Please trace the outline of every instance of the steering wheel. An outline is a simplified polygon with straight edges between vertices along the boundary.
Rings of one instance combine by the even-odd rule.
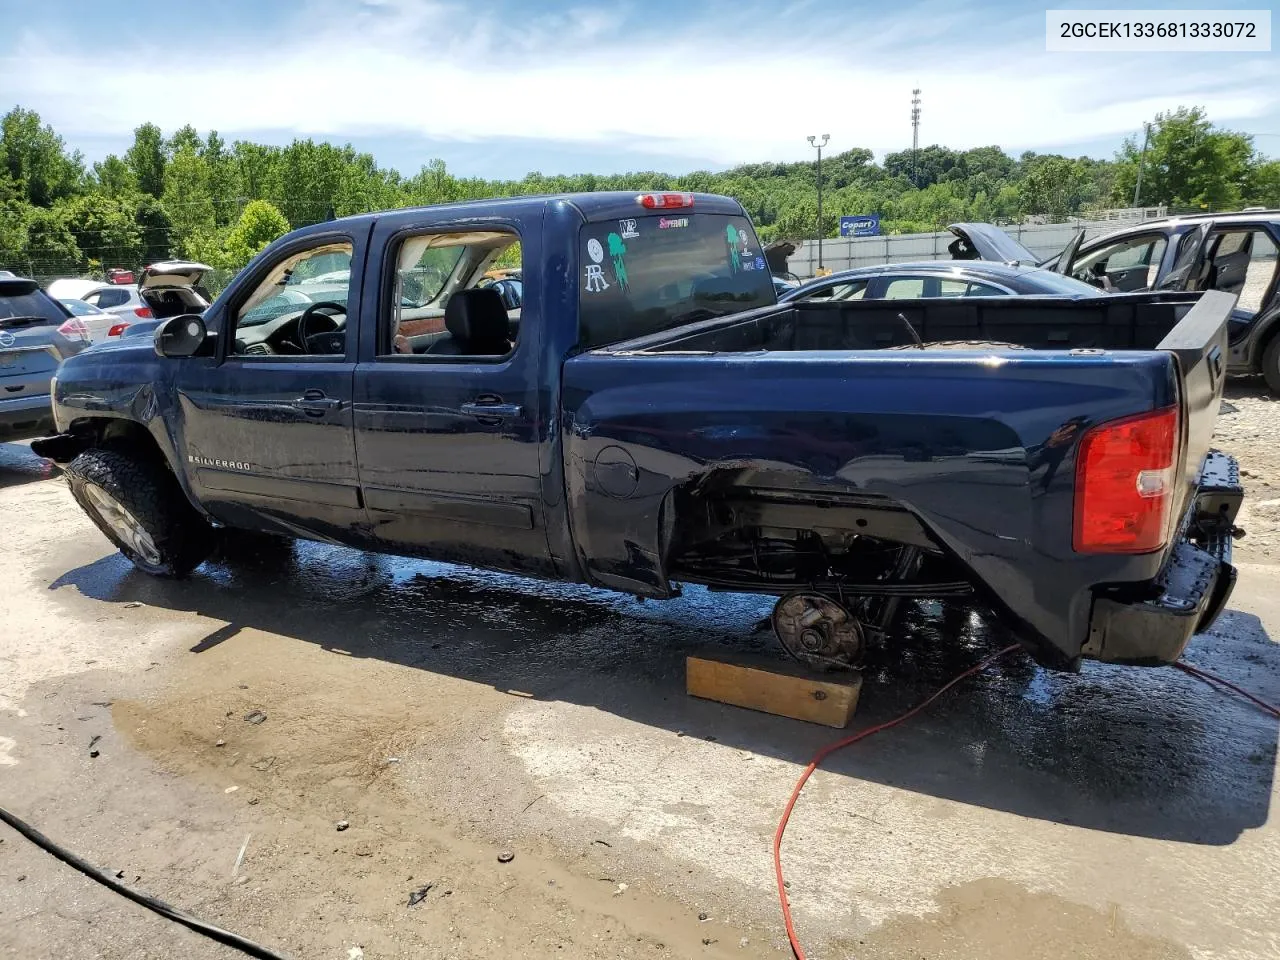
[[[304,353],[309,353],[307,326],[311,319],[317,314],[321,314],[329,318],[333,325],[332,330],[337,330],[342,328],[332,316],[339,314],[345,317],[347,312],[347,307],[343,304],[331,301],[321,301],[310,304],[298,318],[298,341]]]

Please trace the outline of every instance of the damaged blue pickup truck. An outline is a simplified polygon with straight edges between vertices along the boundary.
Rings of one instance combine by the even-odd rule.
[[[142,571],[181,577],[203,562],[225,527],[272,533],[584,583],[655,599],[677,595],[683,584],[779,596],[773,625],[785,647],[810,663],[856,664],[869,634],[889,635],[901,603],[917,599],[979,604],[995,612],[1042,664],[1072,670],[1084,658],[1136,664],[1167,664],[1223,610],[1235,579],[1230,550],[1242,493],[1234,460],[1210,447],[1225,371],[1228,294],[1137,294],[1079,300],[1032,297],[779,303],[753,225],[735,200],[700,194],[602,193],[491,200],[357,216],[303,227],[261,252],[203,314],[169,318],[149,337],[126,337],[64,361],[52,390],[57,433],[32,447],[66,466],[72,493],[105,535]],[[494,288],[494,267],[519,263],[519,283]]]

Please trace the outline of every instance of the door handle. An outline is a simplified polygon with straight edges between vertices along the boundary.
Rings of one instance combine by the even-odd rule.
[[[313,416],[320,416],[327,412],[339,410],[344,405],[340,399],[327,397],[320,390],[308,390],[303,397],[298,398],[292,402],[291,406]]]
[[[463,403],[459,409],[462,414],[483,419],[514,419],[520,417],[524,411],[521,405],[506,403],[477,401]]]

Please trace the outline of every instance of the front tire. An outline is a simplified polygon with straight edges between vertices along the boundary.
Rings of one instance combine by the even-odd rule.
[[[139,570],[158,577],[185,577],[211,553],[214,538],[212,528],[191,506],[177,482],[163,465],[119,449],[95,448],[81,453],[65,468],[72,494],[100,530]]]

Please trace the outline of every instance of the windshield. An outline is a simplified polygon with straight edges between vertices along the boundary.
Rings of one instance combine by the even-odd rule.
[[[758,241],[747,217],[712,214],[696,214],[680,210],[665,214],[585,224],[581,231],[579,257],[580,321],[579,346],[591,348],[632,339],[686,323],[769,305],[777,302],[773,282]]]

